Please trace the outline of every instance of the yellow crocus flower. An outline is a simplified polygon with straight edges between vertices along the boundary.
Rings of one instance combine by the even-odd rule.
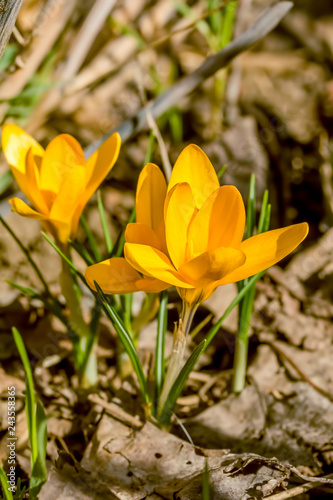
[[[12,210],[27,218],[40,220],[47,231],[53,235],[59,242],[66,245],[69,238],[74,238],[76,233],[79,219],[85,205],[116,162],[118,157],[121,143],[119,134],[115,133],[86,161],[80,144],[70,135],[62,134],[54,138],[44,150],[32,137],[19,127],[13,124],[6,124],[2,130],[2,148],[7,161],[20,188],[34,208],[31,208],[19,198],[11,198]]]
[[[192,308],[208,298],[218,286],[239,281],[265,270],[285,257],[299,245],[308,233],[308,223],[302,223],[256,235],[243,241],[245,222],[245,209],[241,194],[234,186],[220,186],[215,170],[205,153],[197,145],[189,145],[181,153],[173,169],[168,187],[160,169],[155,165],[150,163],[145,166],[139,178],[136,199],[137,222],[128,225],[125,234],[125,258],[111,259],[89,267],[86,271],[86,279],[93,290],[95,280],[107,294],[133,292],[139,290],[157,292],[174,285],[185,303]]]

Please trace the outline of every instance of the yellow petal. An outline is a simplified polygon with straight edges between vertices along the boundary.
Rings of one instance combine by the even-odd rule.
[[[150,227],[158,234],[160,234],[161,226],[164,226],[164,204],[167,188],[165,179],[160,169],[155,165],[149,162],[143,169],[139,176],[136,195],[136,219],[138,223],[144,224]]]
[[[283,228],[269,231],[261,234],[256,235],[242,242],[240,249],[246,254],[246,260],[244,264],[221,280],[220,285],[239,281],[256,274],[274,265],[294,250],[304,239],[308,233],[308,223],[302,223]]]
[[[170,191],[175,184],[185,182],[189,182],[196,203],[197,209],[201,207],[210,194],[220,187],[216,173],[213,166],[205,153],[201,149],[200,147],[191,144],[185,148],[179,156],[172,171],[171,177],[168,186],[168,191]]]
[[[2,130],[2,146],[5,157],[9,165],[24,174],[25,172],[25,160],[28,150],[32,149],[33,154],[39,156],[43,156],[44,149],[32,137],[19,127],[13,124],[6,124]],[[15,176],[14,169],[13,171]]]
[[[136,223],[131,223],[127,225],[125,232],[125,238],[126,242],[131,243],[135,243],[139,244],[148,245],[161,250],[160,242],[155,232],[148,226],[144,224]]]
[[[78,213],[77,208],[81,201],[84,192],[85,170],[83,166],[76,166],[67,174],[61,186],[59,193],[56,197],[50,212],[50,218],[66,223],[66,224],[70,229],[69,235],[67,228],[65,231],[59,230],[58,239],[65,244],[70,236],[75,237],[80,214]]]
[[[27,198],[31,201],[29,186],[26,176],[26,157],[30,148],[33,154],[37,156],[43,155],[44,150],[33,138],[19,127],[13,124],[6,124],[2,130],[2,146],[5,157],[10,166],[16,181]]]
[[[188,235],[188,258],[192,258],[205,252],[222,247],[229,247],[238,248],[243,238],[245,223],[245,210],[243,201],[241,195],[235,186],[223,186],[212,193],[202,206],[191,223]]]
[[[65,178],[72,169],[79,165],[84,165],[85,163],[83,151],[80,145],[72,136],[65,134],[61,134],[52,140],[47,147],[43,156],[41,167],[40,184],[41,189],[54,193],[58,193]]]
[[[169,192],[170,198],[168,195],[168,205],[166,211],[165,227],[167,248],[171,259],[176,269],[184,263],[186,255],[188,231],[188,228],[193,217],[197,210],[196,207],[194,198],[189,184],[185,183],[179,183]]]
[[[179,269],[179,273],[183,276],[185,280],[193,284],[197,288],[205,287],[211,283],[219,281],[225,276],[244,263],[246,259],[245,253],[240,250],[229,247],[227,248],[220,248],[204,253],[182,265]]]
[[[35,157],[31,148],[27,153],[26,160],[26,173],[25,173],[27,184],[29,188],[29,199],[34,206],[42,213],[47,216],[49,213],[49,209],[44,199],[43,194],[39,187],[39,173],[38,168],[36,164],[36,155]]]
[[[192,286],[185,281],[177,272],[166,255],[157,249],[150,246],[140,244],[126,243],[125,246],[125,258],[136,270],[145,275],[154,277],[169,284],[186,288],[191,288]]]
[[[89,286],[95,291],[96,291],[94,283],[95,280],[106,294],[127,293],[138,291],[136,284],[138,280],[142,281],[142,278],[138,272],[123,258],[112,258],[86,268],[85,277]]]
[[[16,212],[20,215],[29,218],[33,219],[44,220],[48,218],[43,214],[39,213],[31,208],[22,200],[18,198],[13,198],[9,200],[9,202],[12,207],[12,211]]]
[[[138,291],[143,291],[147,293],[158,293],[170,287],[170,284],[164,282],[154,278],[147,278],[149,277],[138,280],[136,283],[136,286]]]
[[[86,162],[86,189],[84,199],[84,205],[86,203],[113,167],[119,155],[121,144],[121,139],[119,133],[112,134]]]

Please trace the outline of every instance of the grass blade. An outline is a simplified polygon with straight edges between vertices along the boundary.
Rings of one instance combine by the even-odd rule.
[[[203,475],[202,497],[203,500],[210,500],[210,486],[209,477],[208,462],[206,458],[205,463],[205,467]]]
[[[17,329],[13,326],[12,331],[15,343],[18,350],[25,370],[26,378],[26,412],[29,435],[30,442],[31,448],[31,459],[32,467],[36,460],[38,455],[38,445],[36,429],[35,397],[34,393],[33,378],[27,353],[21,336]]]
[[[267,190],[265,190],[263,197],[261,209],[259,218],[258,229],[258,234],[262,233],[264,229],[264,223],[265,223],[267,207],[268,203],[269,191]]]
[[[6,473],[2,467],[0,465],[0,483],[2,487],[2,491],[4,496],[4,500],[13,500],[13,496],[11,491],[8,488],[8,482],[7,484],[8,477],[6,474]]]
[[[167,291],[162,291],[161,296],[160,305],[158,313],[158,320],[157,337],[155,355],[155,397],[156,401],[158,401],[162,388],[164,380],[165,372],[165,337],[167,326],[167,319],[168,315],[167,311],[168,297]]]
[[[256,191],[255,187],[256,183],[255,176],[254,174],[251,174],[249,189],[248,202],[247,206],[246,227],[246,239],[250,238],[253,234],[254,227],[255,223],[255,215]]]
[[[1,216],[0,221],[2,224],[19,246],[27,258],[30,264],[34,270],[37,276],[40,280],[44,287],[46,294],[54,300],[52,295],[46,282],[42,274],[34,260],[32,258],[27,248],[22,244],[20,240],[14,232],[10,227],[4,220]]]
[[[105,211],[102,199],[101,192],[97,190],[97,196],[98,208],[102,227],[105,241],[108,255],[111,254],[113,245],[112,246],[112,241],[110,233],[108,227],[106,219]]]
[[[2,195],[9,187],[12,184],[13,180],[13,176],[10,170],[7,170],[0,178],[0,195]]]
[[[82,274],[75,266],[72,262],[62,251],[55,242],[53,242],[51,238],[44,232],[42,232],[42,235],[55,250],[60,256],[68,265],[75,275],[77,275],[85,285],[89,288],[86,282],[85,278]]]
[[[128,221],[126,225],[122,230],[119,235],[116,241],[112,251],[111,257],[119,257],[122,255],[125,243],[125,231],[127,224],[134,222],[136,218],[136,208],[134,207],[131,213]]]
[[[169,425],[175,404],[189,376],[200,356],[206,347],[207,342],[205,338],[197,347],[196,347],[181,370],[170,391],[163,407],[160,413],[157,418],[159,422],[165,426]]]
[[[151,399],[146,378],[143,371],[140,361],[131,337],[113,306],[110,303],[107,297],[97,283],[94,282],[100,300],[103,306],[105,312],[111,321],[131,361],[134,370],[138,378],[139,383],[144,399],[147,404],[151,403]]]
[[[102,256],[100,252],[95,238],[93,234],[88,225],[87,221],[84,216],[83,213],[80,218],[80,221],[88,239],[91,249],[96,260],[96,262],[100,262],[102,260]]]
[[[69,241],[69,242],[71,246],[80,256],[85,262],[88,266],[95,264],[96,262],[91,256],[86,248],[80,243],[76,241]]]

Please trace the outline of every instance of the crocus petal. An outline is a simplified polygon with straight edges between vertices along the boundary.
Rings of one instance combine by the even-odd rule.
[[[179,275],[166,255],[157,249],[150,246],[138,244],[126,243],[125,246],[125,258],[136,270],[145,275],[154,277],[171,285],[187,288],[192,288],[192,285],[189,284]]]
[[[61,134],[53,139],[49,144],[46,149],[42,159],[41,169],[40,184],[41,189],[45,191],[49,191],[53,193],[58,193],[65,178],[72,169],[79,165],[84,165],[85,163],[83,150],[80,145],[72,136],[65,134]]]
[[[9,165],[24,174],[25,172],[25,160],[28,150],[32,149],[33,154],[39,156],[43,156],[44,149],[40,146],[38,142],[18,126],[13,124],[6,124],[2,129],[2,146],[4,154]]]
[[[174,166],[168,186],[168,191],[170,191],[174,185],[183,182],[189,182],[198,209],[201,207],[208,196],[217,189],[219,188],[219,182],[213,166],[205,153],[197,146],[191,144],[185,148],[179,156]]]
[[[165,179],[161,170],[155,165],[149,162],[143,169],[139,176],[136,195],[136,219],[138,223],[144,224],[150,227],[158,234],[159,234],[161,226],[164,225],[164,204],[167,188]]]
[[[156,234],[151,227],[144,224],[136,223],[131,223],[127,225],[125,232],[125,238],[126,242],[131,243],[135,243],[139,244],[148,245],[161,250],[160,242]]]
[[[185,183],[179,183],[169,192],[168,205],[166,211],[165,229],[166,233],[166,241],[169,254],[172,261],[176,269],[184,263],[186,255],[187,244],[188,228],[193,217],[197,210],[196,207],[194,198],[189,184]]]
[[[113,167],[119,155],[121,144],[121,139],[119,133],[115,133],[110,136],[86,162],[86,189],[84,197],[84,205],[86,203]]]
[[[64,243],[66,243],[70,235],[74,237],[77,229],[79,215],[76,210],[80,202],[84,192],[85,174],[85,170],[83,166],[76,166],[67,174],[55,199],[50,214],[50,218],[53,219],[64,222],[70,227],[70,234],[67,235],[68,231],[58,233],[58,239]]]
[[[245,223],[245,210],[243,201],[241,195],[235,186],[223,186],[212,193],[205,202],[194,218],[190,226],[188,236],[189,245],[188,248],[188,258],[192,258],[205,252],[222,247],[229,247],[238,248],[243,238]]]
[[[256,235],[242,242],[240,249],[246,254],[246,260],[244,264],[221,280],[220,285],[236,282],[256,274],[270,267],[278,262],[294,250],[304,239],[308,233],[308,223],[301,223],[295,225],[270,231]]]
[[[26,171],[26,157],[29,150],[31,149],[33,154],[40,157],[44,151],[42,147],[28,134],[15,124],[6,124],[2,130],[2,146],[5,157],[10,166],[16,181],[26,197],[30,200],[29,184],[25,175]]]
[[[87,268],[85,273],[85,277],[89,286],[95,291],[96,291],[94,283],[95,280],[106,294],[127,293],[138,291],[138,289],[135,284],[137,280],[142,280],[142,278],[138,272],[123,258],[113,258],[93,265]]]
[[[34,210],[27,205],[24,201],[19,198],[13,198],[9,200],[9,202],[12,206],[12,210],[22,216],[33,219],[44,220],[48,217]]]
[[[29,199],[34,206],[42,213],[45,215],[49,215],[49,208],[46,203],[44,198],[42,192],[39,187],[39,173],[38,169],[32,149],[30,149],[26,156],[26,172],[25,174],[27,183],[29,187]]]
[[[245,262],[246,258],[245,253],[240,250],[229,247],[227,248],[220,248],[204,253],[182,265],[179,269],[179,273],[183,276],[185,280],[193,284],[197,288],[205,287],[206,286],[213,282],[217,282],[230,273]]]
[[[147,293],[158,293],[170,287],[170,284],[164,282],[154,278],[147,278],[149,277],[138,280],[136,283],[136,286],[138,291],[143,291]]]

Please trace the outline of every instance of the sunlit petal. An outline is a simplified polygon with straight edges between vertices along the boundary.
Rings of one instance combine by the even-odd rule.
[[[151,227],[144,224],[136,223],[131,223],[127,225],[125,232],[125,238],[126,242],[131,243],[135,243],[139,244],[148,245],[161,250],[160,242],[156,234]]]
[[[22,200],[18,198],[13,198],[9,200],[9,202],[12,206],[12,210],[25,217],[33,219],[44,220],[48,217],[36,211],[31,208]]]
[[[179,269],[179,274],[184,277],[184,279],[198,288],[204,287],[213,282],[217,282],[230,273],[245,262],[246,258],[245,253],[240,250],[229,247],[227,248],[220,248],[204,253],[182,265]]]
[[[139,177],[136,195],[136,219],[138,223],[144,224],[150,227],[158,234],[162,225],[164,227],[164,204],[167,188],[164,176],[161,170],[155,165],[149,162],[143,169]]]
[[[6,159],[9,165],[24,174],[25,172],[25,160],[28,150],[32,149],[33,154],[39,156],[43,156],[44,149],[40,146],[38,142],[18,126],[13,124],[8,124],[3,126],[2,131],[2,148]]]
[[[155,248],[145,245],[126,243],[125,246],[125,258],[136,270],[143,274],[156,278],[169,284],[186,288],[191,288],[192,286],[185,281],[177,272],[168,258],[165,254]]]
[[[219,188],[219,182],[213,166],[205,153],[198,146],[191,144],[185,148],[179,156],[173,169],[168,187],[168,192],[177,184],[183,182],[187,182],[190,184],[197,208],[200,208],[208,196],[218,188]]]
[[[169,192],[170,196],[168,200],[168,206],[166,212],[166,219],[165,223],[166,239],[167,246],[170,257],[176,269],[184,263],[186,255],[188,230],[189,225],[197,210],[196,207],[194,198],[189,184],[185,183],[179,183]]]
[[[194,218],[190,226],[188,236],[188,258],[192,258],[205,252],[222,247],[229,247],[238,248],[243,238],[245,223],[245,210],[243,201],[241,195],[235,186],[223,186],[212,193],[205,202]]]
[[[41,189],[55,193],[58,193],[64,180],[73,168],[79,165],[84,165],[85,163],[83,151],[80,145],[72,136],[65,134],[61,134],[52,140],[47,147],[43,156],[41,167],[41,174],[40,181]]]
[[[294,250],[304,239],[308,233],[308,223],[302,223],[287,227],[269,231],[254,236],[242,242],[240,249],[245,253],[246,257],[245,263],[221,280],[220,285],[239,281],[256,274],[274,265]]]
[[[96,291],[94,283],[95,280],[106,294],[127,293],[138,291],[135,283],[143,278],[140,275],[124,258],[112,258],[86,268],[85,277],[89,286]]]

